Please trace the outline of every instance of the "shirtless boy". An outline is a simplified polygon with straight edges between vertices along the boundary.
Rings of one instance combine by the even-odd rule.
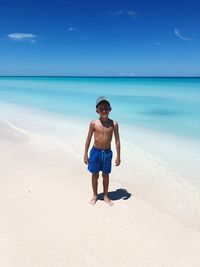
[[[111,110],[110,101],[105,97],[99,97],[96,102],[96,112],[100,115],[99,119],[94,120],[90,122],[89,130],[85,145],[84,159],[84,163],[88,165],[88,169],[92,174],[92,182],[93,196],[91,200],[90,199],[90,204],[94,205],[98,199],[98,194],[97,192],[98,188],[98,184],[99,172],[102,171],[103,183],[104,197],[104,201],[109,205],[113,205],[113,202],[109,199],[108,195],[109,179],[109,174],[111,171],[111,164],[112,158],[111,141],[114,132],[115,139],[116,151],[117,157],[116,155],[115,165],[118,167],[121,161],[120,158],[120,140],[119,136],[118,123],[112,120],[108,117]],[[88,151],[93,133],[94,135],[94,143],[92,149],[91,147],[89,158],[88,157]]]

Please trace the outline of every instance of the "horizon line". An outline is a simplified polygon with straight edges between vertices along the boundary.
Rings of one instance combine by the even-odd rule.
[[[155,76],[151,75],[153,76],[144,75],[138,76],[115,76],[109,75],[111,76],[101,75],[0,75],[0,77],[49,77],[72,78],[200,78],[200,76],[165,76],[161,75]]]

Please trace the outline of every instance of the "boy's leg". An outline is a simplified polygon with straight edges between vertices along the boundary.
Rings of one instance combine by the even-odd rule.
[[[109,174],[102,173],[103,179],[103,184],[104,196],[104,200],[107,204],[112,205],[113,205],[113,202],[109,199],[108,195],[109,179]]]
[[[90,204],[94,205],[96,202],[98,198],[98,192],[97,194],[98,187],[98,183],[99,173],[94,174],[93,172],[92,177],[92,182],[93,196],[91,200],[90,199]]]

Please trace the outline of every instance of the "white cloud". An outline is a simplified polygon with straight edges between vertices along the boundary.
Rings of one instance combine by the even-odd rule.
[[[130,16],[135,17],[137,16],[137,13],[134,11],[127,11],[126,14]]]
[[[69,31],[75,31],[77,29],[74,27],[70,27],[66,30]]]
[[[179,29],[175,28],[174,31],[175,35],[179,38],[186,41],[192,41],[193,39],[192,38],[188,38],[184,36],[180,33]]]
[[[115,11],[109,11],[106,13],[114,15],[118,16],[116,15],[120,15],[124,14],[125,11],[123,10],[117,10]]]
[[[138,16],[137,15],[137,12],[130,10],[127,11],[122,9],[121,10],[111,11],[109,11],[110,14],[118,16],[123,15],[134,17]]]
[[[119,76],[128,77],[132,77],[136,76],[135,73],[131,72],[121,72],[117,75]]]
[[[118,15],[124,14],[125,11],[123,10],[117,10],[119,11],[114,11],[113,14]]]
[[[36,42],[36,38],[37,36],[33,34],[27,33],[11,33],[7,35],[8,38],[13,41],[22,41],[29,42],[33,44]]]

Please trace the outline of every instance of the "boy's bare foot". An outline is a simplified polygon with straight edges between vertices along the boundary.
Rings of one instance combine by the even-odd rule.
[[[94,205],[98,199],[98,196],[93,196],[93,198],[88,202],[92,205]]]
[[[113,202],[106,196],[104,196],[104,200],[108,205],[112,206],[113,204]]]

